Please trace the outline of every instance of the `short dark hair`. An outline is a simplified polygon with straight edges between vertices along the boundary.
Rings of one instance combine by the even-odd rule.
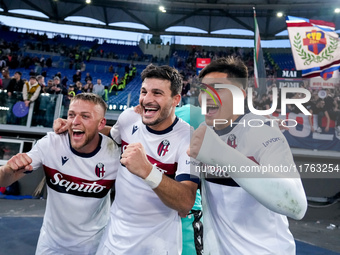
[[[239,83],[241,83],[244,89],[248,88],[247,87],[248,73],[248,69],[244,62],[238,58],[231,57],[227,57],[225,58],[221,58],[214,60],[204,68],[203,69],[199,74],[199,78],[202,78],[208,74],[213,72],[217,72],[224,73],[228,74],[228,78],[236,79]]]
[[[147,78],[154,78],[158,79],[167,80],[171,82],[170,91],[171,89],[171,96],[174,96],[178,94],[181,94],[182,88],[182,80],[181,76],[176,69],[169,66],[164,65],[162,66],[156,66],[152,64],[150,64],[145,68],[141,74],[142,81],[143,81]]]
[[[106,112],[108,107],[107,103],[98,95],[93,93],[80,93],[76,95],[71,99],[71,103],[77,100],[80,100],[94,103],[95,105],[99,105],[103,108],[104,112],[104,116]]]
[[[318,98],[316,102],[316,104],[320,103],[321,102],[325,100],[322,98]]]
[[[18,74],[21,76],[22,76],[22,73],[19,71],[14,72]]]

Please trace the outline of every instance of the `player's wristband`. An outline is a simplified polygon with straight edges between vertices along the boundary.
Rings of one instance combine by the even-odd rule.
[[[144,180],[148,186],[149,185],[152,188],[150,189],[154,189],[158,187],[162,180],[162,176],[163,176],[162,172],[160,172],[156,166],[157,165],[153,165],[153,167],[150,173]]]

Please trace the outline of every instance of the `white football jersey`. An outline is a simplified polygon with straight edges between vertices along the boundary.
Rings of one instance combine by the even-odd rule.
[[[287,217],[274,212],[268,209],[261,204],[235,182],[230,178],[217,178],[213,175],[207,174],[203,184],[202,200],[204,217],[204,255],[251,255],[256,254],[287,255],[291,255],[295,254],[295,243],[292,235],[289,230]],[[248,120],[259,119],[266,120],[263,117],[249,113],[238,118],[235,122],[239,122],[240,124],[228,127],[222,130],[215,131],[223,141],[257,163],[264,165],[278,166],[282,165],[286,166],[294,164],[291,152],[287,142],[285,138],[277,127],[271,127],[265,124],[263,127],[248,127]],[[261,125],[262,122],[250,121],[251,125]]]
[[[70,143],[68,134],[58,135],[50,131],[46,136],[39,140],[28,154],[33,160],[32,165],[35,170],[42,165],[45,172],[48,193],[47,198],[47,203],[41,233],[38,242],[61,254],[91,254],[95,253],[98,246],[104,229],[109,219],[110,201],[110,190],[113,185],[116,178],[119,161],[119,148],[110,138],[100,135],[100,141],[96,150],[90,154],[79,153],[72,149]]]
[[[181,254],[182,244],[181,231],[182,233],[180,218],[177,211],[170,208],[165,205],[151,188],[139,177],[129,172],[122,164],[119,169],[116,184],[116,195],[111,210],[111,214],[110,221],[103,240],[105,240],[104,244],[111,250],[113,254],[166,255]],[[114,140],[122,145],[122,152],[128,144],[139,142],[144,146],[149,161],[161,169],[165,175],[178,181],[190,180],[198,183],[198,175],[194,176],[190,175],[190,159],[186,153],[189,146],[191,129],[189,125],[177,117],[175,121],[170,127],[163,131],[155,131],[149,128],[142,123],[140,115],[135,113],[132,109],[128,109],[120,115],[116,124],[111,130],[111,135]]]

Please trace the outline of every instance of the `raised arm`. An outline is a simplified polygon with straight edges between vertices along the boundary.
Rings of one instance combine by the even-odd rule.
[[[307,209],[307,203],[305,193],[298,173],[294,172],[294,166],[292,172],[288,173],[272,173],[268,172],[252,173],[241,171],[242,167],[249,166],[257,167],[258,165],[239,152],[228,145],[219,138],[212,129],[202,126],[195,131],[192,138],[190,149],[188,152],[191,156],[204,163],[212,165],[229,166],[227,165],[235,166],[238,171],[229,171],[228,174],[232,178],[244,189],[263,205],[273,211],[290,217],[294,219],[301,219],[304,215]],[[280,156],[285,157],[285,155]]]
[[[33,170],[33,168],[30,164],[32,163],[32,159],[25,153],[20,153],[10,158],[5,165],[0,167],[0,186],[2,187],[6,187],[10,185],[24,176],[26,176],[24,172]]]

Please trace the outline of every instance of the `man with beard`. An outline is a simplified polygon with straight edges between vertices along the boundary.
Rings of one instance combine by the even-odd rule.
[[[193,163],[186,152],[190,142],[190,125],[175,116],[175,108],[181,100],[182,79],[176,70],[168,66],[157,67],[150,64],[142,73],[142,84],[139,101],[142,113],[137,113],[132,109],[125,110],[119,117],[114,127],[103,132],[112,137],[117,143],[121,144],[122,151],[121,160],[116,182],[116,192],[115,199],[111,208],[111,216],[100,246],[96,254],[101,255],[136,254],[140,255],[161,254],[181,254],[182,245],[180,216],[185,217],[194,205],[197,186],[199,179],[190,172],[190,167]],[[60,129],[61,122],[54,125],[55,132]]]
[[[190,142],[190,127],[187,123],[175,116],[175,108],[181,100],[182,81],[178,71],[168,66],[157,67],[150,64],[142,73],[142,84],[139,101],[141,108],[141,114],[135,113],[133,109],[128,109],[120,115],[116,124],[110,131],[110,135],[114,140],[122,145],[121,165],[118,172],[116,187],[116,195],[111,210],[111,218],[97,254],[138,254],[142,255],[157,254],[180,254],[182,249],[180,216],[185,217],[194,205],[198,181],[197,177],[191,176],[190,169],[191,162],[185,152]]]
[[[105,116],[107,105],[98,95],[83,93],[74,97],[70,104],[67,121],[68,125],[68,132],[60,135],[50,132],[43,138],[27,153],[21,153],[14,156],[0,169],[0,186],[6,186],[21,178],[26,174],[42,166],[45,172],[48,192],[46,210],[37,246],[36,255],[45,255],[73,254],[92,255],[96,253],[104,228],[109,220],[110,202],[110,190],[116,178],[119,161],[119,150],[112,140],[98,132],[104,128],[106,123]]]

